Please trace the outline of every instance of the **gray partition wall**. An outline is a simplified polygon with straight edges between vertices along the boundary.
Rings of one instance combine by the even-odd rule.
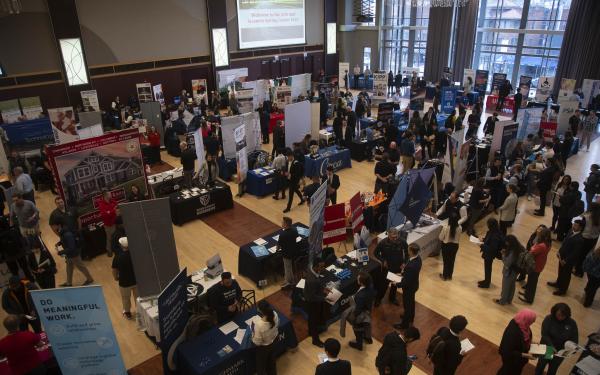
[[[126,231],[137,283],[138,292],[140,297],[158,295],[172,280],[180,272],[172,225],[168,198],[157,199],[138,202],[124,203],[119,205],[120,210]]]

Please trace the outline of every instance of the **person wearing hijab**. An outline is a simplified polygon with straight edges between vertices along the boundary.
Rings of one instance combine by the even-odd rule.
[[[497,375],[517,375],[521,374],[523,367],[527,364],[530,359],[534,359],[533,355],[529,354],[530,346],[532,342],[532,332],[530,328],[536,319],[536,313],[532,310],[526,308],[519,311],[509,323],[504,332],[500,343],[499,352],[501,356],[502,364],[501,368],[498,370]]]

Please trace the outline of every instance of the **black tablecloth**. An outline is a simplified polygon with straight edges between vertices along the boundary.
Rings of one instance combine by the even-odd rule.
[[[82,247],[82,259],[91,259],[97,256],[106,252],[107,245],[106,240],[106,233],[103,226],[89,226],[83,228],[80,232]]]
[[[256,243],[252,242],[241,246],[239,250],[238,261],[238,274],[248,277],[255,282],[258,287],[266,285],[266,278],[267,274],[265,264],[269,261],[277,261],[281,264],[277,268],[283,271],[283,266],[280,254],[278,253],[262,256],[257,258],[254,254],[251,247],[256,245]],[[272,238],[278,235],[283,231],[281,229],[277,231],[262,237],[268,243],[264,245],[267,249],[273,246],[277,245],[277,241]],[[304,239],[300,242],[301,252],[306,254],[308,250],[308,244],[305,237],[299,233],[299,235]],[[298,222],[293,224],[293,226],[308,229],[308,227]]]
[[[333,305],[324,302],[329,308],[324,310],[323,321],[329,325],[338,319],[341,312],[347,308],[350,301],[349,297],[355,294],[358,290],[359,286],[357,281],[358,275],[360,271],[367,271],[371,276],[374,283],[381,277],[381,267],[379,262],[372,259],[370,259],[367,265],[362,265],[347,256],[341,257],[347,261],[341,265],[336,262],[337,268],[349,268],[352,273],[351,277],[340,281],[333,272],[326,270],[323,271],[322,276],[326,282],[340,282],[338,289],[342,294],[342,297]],[[306,317],[305,301],[303,294],[303,289],[298,288],[294,288],[292,295],[292,306],[293,312],[299,312]]]
[[[169,195],[172,221],[175,225],[180,225],[211,213],[228,209],[233,208],[233,203],[232,194],[229,186],[225,184],[217,183],[214,188],[209,188],[207,192],[186,199],[180,191]]]
[[[183,176],[179,176],[174,178],[168,178],[160,182],[154,183],[149,184],[154,198],[159,198],[168,196],[173,193],[180,190],[182,187],[183,180]]]

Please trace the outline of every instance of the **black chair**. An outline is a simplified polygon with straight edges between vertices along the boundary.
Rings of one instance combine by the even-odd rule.
[[[302,255],[294,260],[293,267],[294,275],[294,279],[297,280],[303,279],[306,271],[307,271],[309,263],[309,259],[308,255]]]
[[[242,296],[240,300],[240,312],[244,312],[249,310],[255,307],[256,303],[256,299],[255,292],[254,290],[242,290]]]

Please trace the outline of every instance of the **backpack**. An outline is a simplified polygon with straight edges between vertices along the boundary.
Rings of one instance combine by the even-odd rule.
[[[426,352],[427,357],[434,366],[439,366],[444,361],[445,345],[446,345],[444,339],[441,335],[444,331],[449,330],[447,327],[441,327],[431,338],[429,342],[427,347]]]
[[[515,175],[514,177],[517,178],[518,182],[517,186],[518,190],[517,189],[516,195],[520,197],[525,195],[527,190],[527,186],[523,178],[519,175]]]
[[[528,273],[534,271],[536,263],[535,262],[535,258],[532,253],[528,251],[524,251],[519,254],[516,262],[516,266],[521,272]]]

